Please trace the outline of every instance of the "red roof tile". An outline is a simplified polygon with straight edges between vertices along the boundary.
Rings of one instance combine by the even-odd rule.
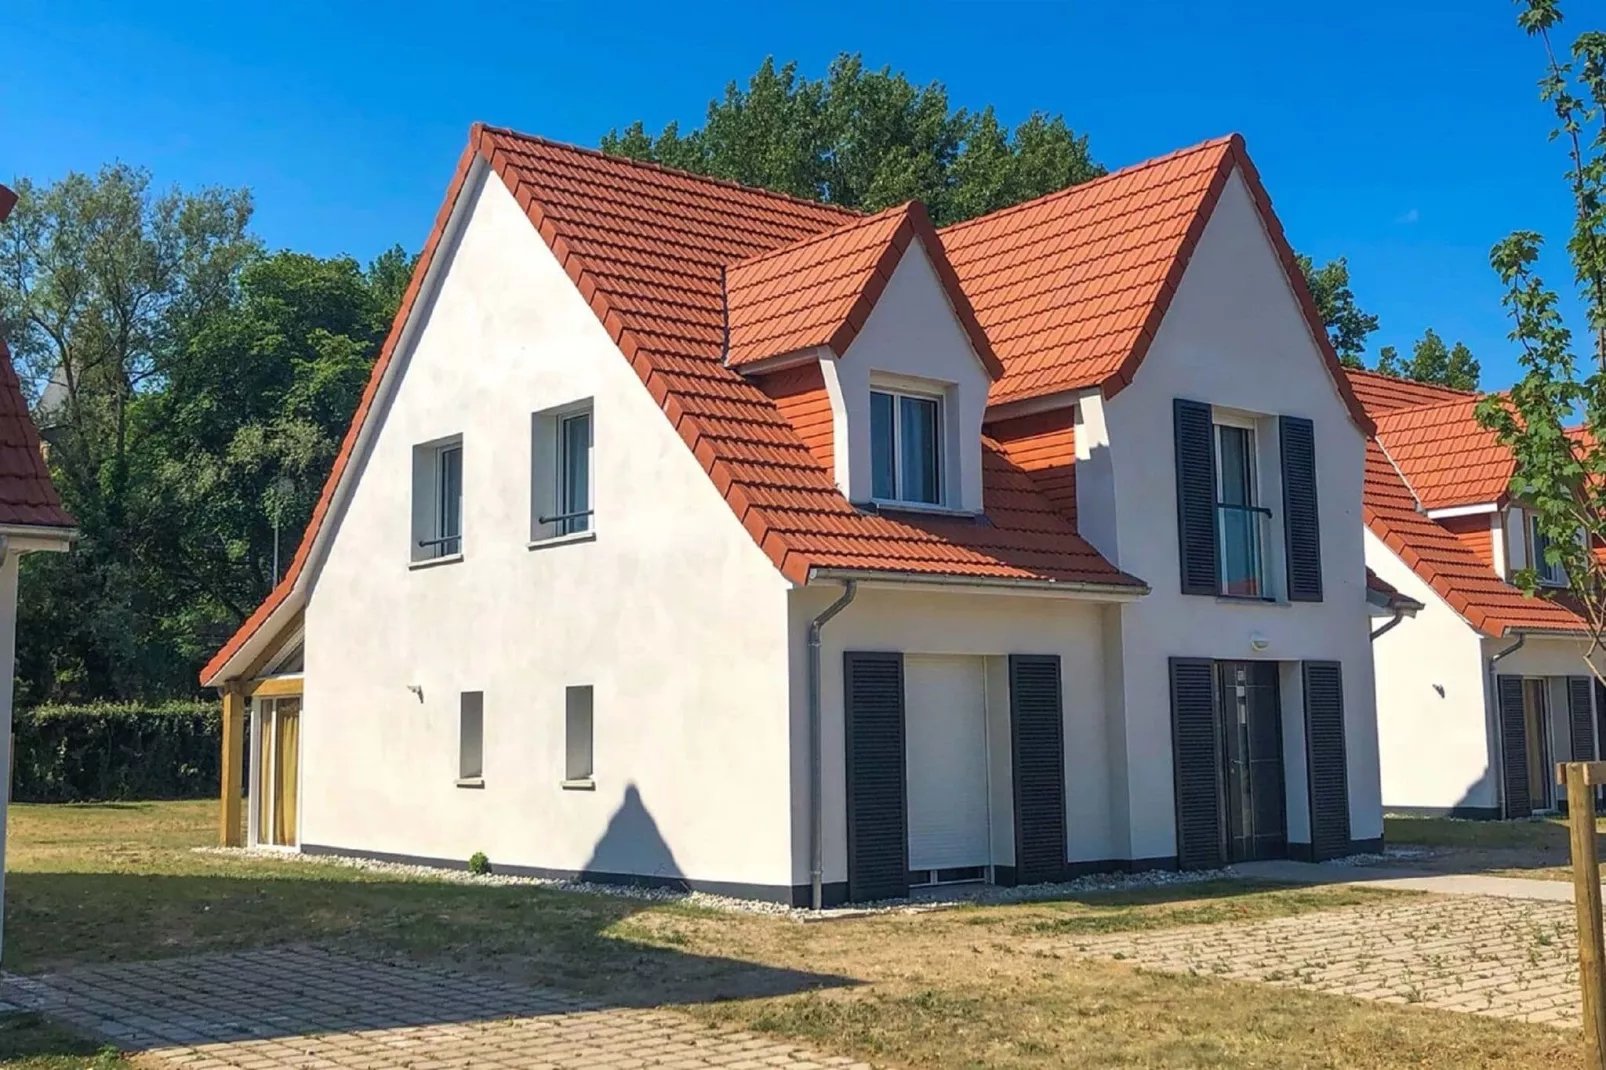
[[[1429,405],[1474,396],[1471,392],[1400,378],[1365,369],[1346,368],[1346,375],[1357,397],[1374,420],[1384,413],[1395,409]]]
[[[77,523],[64,509],[45,465],[39,437],[22,396],[20,384],[4,341],[0,338],[0,525],[60,529],[74,529]],[[8,192],[0,185],[0,194]]]
[[[983,471],[988,517],[976,520],[909,514],[874,516],[848,504],[823,466],[761,387],[723,362],[725,311],[722,279],[733,265],[844,227],[858,217],[839,209],[477,125],[458,172],[293,563],[283,582],[202,672],[208,685],[295,588],[321,526],[469,167],[476,157],[485,159],[515,197],[649,391],[749,532],[787,578],[803,583],[814,568],[1086,583],[1138,589],[1141,582],[1117,570],[1089,547],[1028,479],[993,446],[986,444]],[[940,275],[945,262],[932,256]]]
[[[1510,451],[1476,421],[1475,410],[1481,398],[1475,395],[1462,395],[1450,400],[1423,406],[1393,409],[1378,416],[1376,434],[1427,510],[1505,501],[1515,465]]]
[[[1129,383],[1153,340],[1208,219],[1235,168],[1240,171],[1316,342],[1357,425],[1370,433],[1371,421],[1355,398],[1241,137],[1235,135],[1204,143],[999,212],[945,228],[941,234],[957,273],[1007,372],[989,395],[994,405],[1094,387],[1113,395]]]

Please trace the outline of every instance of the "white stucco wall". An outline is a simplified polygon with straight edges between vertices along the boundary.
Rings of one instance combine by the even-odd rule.
[[[901,590],[862,584],[855,600],[823,629],[821,661],[824,881],[846,881],[846,840],[843,652],[848,651],[899,651],[909,654],[1058,654],[1061,658],[1065,728],[1068,858],[1073,862],[1116,858],[1110,811],[1112,767],[1105,718],[1101,631],[1103,620],[1115,607],[1098,603],[1023,595]],[[807,882],[808,754],[806,678],[801,670],[793,675],[794,744],[793,780],[796,809],[794,872],[796,883]],[[841,594],[841,587],[827,584],[794,590],[790,606],[792,654],[798,667],[805,664],[808,623]],[[1008,783],[993,779],[995,864],[1012,862],[1012,829],[1000,811]],[[997,662],[989,661],[989,702],[1007,701],[1008,688]]]
[[[1115,537],[1116,545],[1100,548],[1153,587],[1153,594],[1121,609],[1120,661],[1125,707],[1111,716],[1112,747],[1118,755],[1111,808],[1131,814],[1116,852],[1135,858],[1172,856],[1175,848],[1167,657],[1187,655],[1220,659],[1335,660],[1342,662],[1347,732],[1351,835],[1358,840],[1382,835],[1371,660],[1365,604],[1361,509],[1364,439],[1340,398],[1240,176],[1234,174],[1212,214],[1159,332],[1131,384],[1095,410],[1087,402],[1077,438],[1103,424],[1106,441],[1078,442],[1078,506],[1081,519],[1112,511],[1116,519],[1081,523],[1094,539]],[[1325,599],[1319,603],[1271,604],[1236,602],[1180,594],[1172,404],[1177,396],[1261,416],[1298,415],[1314,421]],[[1281,515],[1280,483],[1262,472],[1261,499]],[[1268,641],[1262,652],[1250,646],[1256,634]],[[1083,482],[1084,465],[1103,476]],[[1271,552],[1282,556],[1279,536]]]
[[[460,860],[483,849],[494,863],[785,885],[793,872],[789,784],[787,584],[738,522],[502,184],[493,175],[464,195],[471,214],[454,246],[437,296],[417,313],[427,316],[392,402],[373,417],[384,420],[312,590],[306,617],[306,699],[303,717],[303,843]],[[531,549],[531,413],[594,397],[595,540]],[[464,559],[418,570],[407,567],[413,445],[459,433],[464,436]],[[594,686],[595,791],[563,790],[565,686]],[[456,787],[459,692],[484,691],[484,788]]]
[[[834,402],[845,406],[850,501],[871,501],[869,392],[875,376],[910,377],[912,386],[938,387],[945,396],[943,449],[952,463],[945,464],[945,505],[974,512],[983,509],[980,438],[990,379],[958,321],[920,240],[916,239],[906,250],[862,329],[836,364]]]
[[[1487,810],[1500,805],[1493,722],[1486,714],[1485,655],[1480,637],[1465,620],[1370,531],[1365,531],[1367,563],[1379,577],[1424,606],[1414,617],[1404,619],[1373,643],[1383,804],[1387,808],[1420,808],[1432,811],[1471,807]]]

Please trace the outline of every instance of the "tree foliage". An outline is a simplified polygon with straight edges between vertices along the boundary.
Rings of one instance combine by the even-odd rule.
[[[47,441],[50,469],[83,534],[71,555],[28,555],[19,597],[18,670],[22,701],[136,698],[193,693],[196,667],[271,588],[274,520],[293,549],[406,281],[410,258],[393,249],[365,271],[347,257],[327,260],[291,253],[266,254],[249,231],[251,197],[244,191],[153,192],[147,174],[119,164],[92,176],[73,174],[48,187],[20,181],[18,206],[0,233],[0,323]]]
[[[1458,341],[1451,347],[1430,327],[1423,337],[1415,343],[1411,358],[1401,358],[1393,345],[1380,348],[1376,370],[1390,375],[1467,391],[1478,390],[1481,371],[1480,364],[1465,344]]]
[[[835,60],[822,80],[799,77],[796,62],[780,65],[767,58],[744,88],[734,81],[709,105],[703,127],[684,133],[672,122],[654,137],[640,121],[602,137],[604,151],[853,208],[874,211],[913,199],[921,200],[939,225],[971,218],[1097,177],[1105,172],[1090,156],[1086,137],[1075,135],[1062,116],[1035,112],[1011,131],[989,107],[977,112],[952,108],[942,83],[916,86],[901,72],[867,69],[858,55],[843,54]]]
[[[1340,257],[1316,267],[1311,257],[1300,254],[1296,258],[1314,302],[1327,330],[1330,342],[1343,364],[1353,367],[1365,367],[1361,358],[1367,337],[1378,328],[1378,317],[1364,312],[1359,307],[1352,289],[1346,258]]]
[[[1590,351],[1581,358],[1560,310],[1559,297],[1536,271],[1544,240],[1536,231],[1517,231],[1494,246],[1490,261],[1505,287],[1504,303],[1513,323],[1510,337],[1520,345],[1522,377],[1507,394],[1490,396],[1479,407],[1479,420],[1512,450],[1516,462],[1510,493],[1534,515],[1543,541],[1544,562],[1565,572],[1565,590],[1541,589],[1536,569],[1522,570],[1515,580],[1531,594],[1562,598],[1582,616],[1590,632],[1586,663],[1601,677],[1596,652],[1606,634],[1606,408],[1606,212],[1602,202],[1606,180],[1606,32],[1580,32],[1565,59],[1555,50],[1551,35],[1563,20],[1557,0],[1523,0],[1518,25],[1543,45],[1547,68],[1539,84],[1542,99],[1552,105],[1557,124],[1553,134],[1567,149],[1566,179],[1574,207],[1574,225],[1567,245],[1576,286],[1585,310]]]

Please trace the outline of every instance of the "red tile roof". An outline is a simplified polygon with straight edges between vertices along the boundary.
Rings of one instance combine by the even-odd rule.
[[[1464,503],[1493,501],[1504,493],[1504,481],[1492,490],[1491,462],[1479,437],[1466,427],[1476,396],[1421,384],[1413,384],[1351,369],[1357,395],[1378,405],[1378,436],[1368,443],[1362,510],[1367,527],[1476,629],[1498,638],[1512,631],[1578,631],[1584,623],[1564,605],[1528,595],[1503,579],[1460,535],[1425,515],[1429,502],[1420,503],[1419,477],[1444,501],[1454,499],[1456,463],[1471,463],[1470,486],[1482,488],[1461,496]],[[1445,436],[1437,445],[1451,461],[1442,464],[1435,456],[1436,434]],[[1400,400],[1418,401],[1425,398],[1433,403],[1411,407]],[[1450,394],[1448,401],[1430,397],[1437,392]],[[1399,449],[1404,451],[1409,465],[1400,462]],[[1509,480],[1509,455],[1505,461],[1505,479]]]
[[[1319,349],[1357,425],[1370,433],[1371,421],[1354,396],[1240,135],[1233,135],[1188,148],[1030,202],[943,229],[942,237],[958,275],[1007,372],[991,391],[990,402],[1002,404],[1094,387],[1113,395],[1130,382],[1154,338],[1208,219],[1235,168],[1241,173]]]
[[[841,357],[864,324],[906,250],[918,238],[945,288],[950,303],[968,333],[973,349],[995,379],[1004,372],[948,260],[940,239],[920,202],[909,202],[805,240],[740,262],[728,269],[729,366],[744,367],[769,358],[821,346]]]
[[[1515,464],[1510,451],[1498,442],[1494,433],[1483,428],[1476,420],[1475,411],[1480,399],[1470,395],[1425,406],[1397,408],[1378,415],[1376,435],[1407,479],[1425,508],[1429,510],[1505,501]]]
[[[1142,582],[1117,570],[1095,552],[996,446],[984,443],[983,483],[989,515],[977,520],[915,514],[879,515],[862,512],[847,502],[826,470],[762,389],[723,362],[725,315],[722,276],[740,262],[838,229],[857,218],[843,210],[487,127],[476,126],[447,198],[291,567],[280,585],[202,671],[208,685],[295,590],[424,277],[467,173],[476,158],[485,160],[513,195],[653,397],[750,534],[787,578],[801,583],[816,569],[866,570],[993,579],[1026,579],[1140,589]]]
[[[1396,377],[1365,369],[1345,368],[1346,375],[1357,397],[1374,419],[1384,413],[1395,409],[1414,407],[1475,396],[1473,393]]]
[[[1385,605],[1392,609],[1399,609],[1413,612],[1423,608],[1421,603],[1401,593],[1394,586],[1375,574],[1369,566],[1365,571],[1365,578],[1368,591],[1380,596]]]
[[[74,529],[77,523],[64,509],[45,465],[38,433],[29,415],[6,344],[0,339],[0,525],[57,529]]]

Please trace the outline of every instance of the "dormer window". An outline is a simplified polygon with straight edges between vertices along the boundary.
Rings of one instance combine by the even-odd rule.
[[[1541,530],[1538,516],[1532,513],[1528,514],[1530,541],[1529,559],[1541,586],[1552,587],[1567,587],[1568,579],[1562,563],[1547,561],[1547,551],[1551,541]]]
[[[933,505],[943,505],[941,442],[942,438],[943,402],[942,397],[899,391],[872,390],[871,398],[872,497],[878,501]]]

